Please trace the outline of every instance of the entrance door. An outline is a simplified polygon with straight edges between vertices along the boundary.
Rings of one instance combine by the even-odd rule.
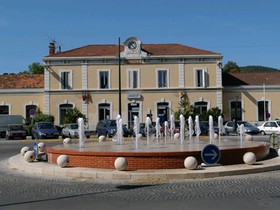
[[[161,125],[163,122],[164,124],[164,122],[169,120],[169,103],[165,102],[160,102],[158,103],[157,104],[157,113],[160,120]]]
[[[128,127],[129,129],[133,129],[134,125],[134,116],[135,116],[139,117],[139,113],[140,107],[139,103],[129,103],[128,106]]]

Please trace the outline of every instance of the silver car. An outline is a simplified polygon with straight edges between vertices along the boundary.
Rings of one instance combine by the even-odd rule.
[[[238,126],[241,126],[239,125],[243,124],[245,129],[245,133],[250,134],[259,134],[260,132],[260,130],[259,129],[248,122],[246,121],[237,121],[237,129],[235,132],[234,129],[234,121],[228,121],[225,125],[224,127],[225,129],[226,134],[229,135],[231,133],[238,134]]]
[[[78,130],[79,128],[78,123],[73,123],[69,124],[65,124],[63,127],[62,132],[62,136],[65,137],[75,138],[79,138],[79,134]],[[86,138],[90,138],[91,132],[89,130],[85,129],[84,128],[84,133],[86,137]]]

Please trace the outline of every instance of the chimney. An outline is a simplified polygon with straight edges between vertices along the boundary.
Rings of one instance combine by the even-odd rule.
[[[55,53],[55,43],[54,42],[50,42],[49,45],[49,55],[54,55]]]

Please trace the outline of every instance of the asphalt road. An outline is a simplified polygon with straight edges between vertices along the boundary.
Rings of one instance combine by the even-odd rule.
[[[147,184],[128,184],[95,183],[90,180],[72,179],[26,174],[18,171],[9,169],[6,165],[7,158],[19,153],[20,149],[24,146],[28,146],[32,147],[33,143],[31,142],[10,141],[0,140],[0,209],[60,209],[100,209],[104,210],[109,209],[143,209],[147,210],[152,209],[159,209],[163,210],[168,209],[236,209],[279,209],[280,203],[280,171],[276,171],[256,174],[197,180],[186,180],[178,182],[169,183]],[[59,144],[56,142],[52,143],[48,141],[47,146]]]

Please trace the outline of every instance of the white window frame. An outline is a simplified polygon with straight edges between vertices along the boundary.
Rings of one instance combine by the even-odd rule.
[[[73,88],[72,79],[72,70],[61,70],[59,71],[60,79],[60,89],[63,90],[71,89]],[[68,84],[69,88],[63,88],[63,83],[62,74],[65,73],[67,72],[69,73],[68,78],[69,76],[68,80]]]
[[[169,88],[169,69],[165,68],[157,68],[156,71],[156,87],[158,88]],[[157,80],[159,80],[158,76],[160,71],[165,71],[166,73],[166,86],[164,87],[160,87],[159,85],[159,81]]]
[[[193,105],[195,108],[200,107],[204,107],[202,106],[197,106],[196,103],[203,102],[207,104],[206,108],[207,106],[206,110],[207,112],[210,108],[210,101],[205,100],[201,101],[202,100],[198,100],[193,102]]]
[[[127,87],[130,89],[135,89],[140,88],[140,70],[138,69],[128,69],[127,72]],[[137,87],[133,87],[134,83],[134,74],[132,73],[137,72],[137,83],[136,81]]]
[[[205,68],[195,68],[194,71],[194,77],[195,87],[202,88],[206,88],[208,86],[207,75],[207,69]],[[203,81],[201,81],[201,85],[198,84],[198,72],[200,71],[202,72],[200,76],[202,78],[199,78]]]
[[[108,69],[100,69],[97,71],[98,77],[97,75],[98,81],[98,89],[110,89],[111,86],[110,81],[110,70]],[[101,88],[100,79],[101,79],[100,76],[101,71],[102,72],[107,72],[108,74],[108,87],[106,88]]]

